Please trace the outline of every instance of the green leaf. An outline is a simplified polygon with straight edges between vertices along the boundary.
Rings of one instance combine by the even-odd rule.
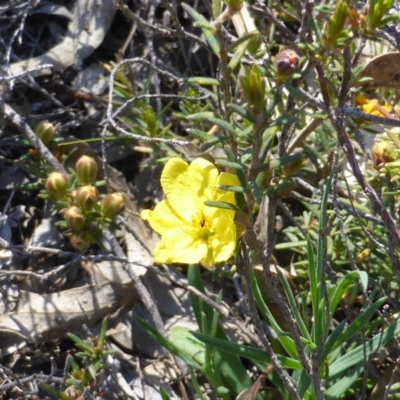
[[[70,400],[71,398],[69,395],[61,391],[46,383],[42,382],[39,385],[41,389],[42,389],[49,394],[55,398],[61,400]]]
[[[319,360],[320,362],[320,366],[324,363],[328,356],[331,356],[331,351],[341,333],[342,333],[348,321],[344,320],[343,319],[334,329],[327,339],[322,353]]]
[[[296,154],[285,156],[278,159],[274,159],[270,161],[270,167],[273,168],[279,168],[286,165],[303,159],[304,158],[302,154],[300,153],[296,153]],[[264,166],[260,166],[261,169]]]
[[[166,391],[161,385],[160,388],[160,393],[162,400],[171,400],[169,395]]]
[[[329,377],[332,378],[347,371],[351,367],[364,364],[370,355],[384,347],[388,342],[397,336],[400,332],[400,320],[398,319],[392,323],[381,333],[379,333],[365,343],[352,350],[341,357],[330,366],[329,371]]]
[[[206,349],[206,363],[204,371],[208,378],[214,389],[219,386],[226,386],[234,393],[238,393],[251,385],[251,381],[247,375],[246,370],[236,356],[228,354],[222,354],[216,349],[212,350],[207,344]],[[192,303],[192,307],[201,332],[206,335],[213,334],[220,340],[227,341],[227,336],[215,316],[217,315],[214,309],[207,304],[200,298],[191,293],[190,296]],[[205,295],[205,291],[198,265],[189,265],[188,272],[188,280],[189,284],[195,287]],[[195,333],[191,333],[196,337]]]
[[[159,344],[180,358],[188,365],[190,365],[200,370],[203,366],[189,356],[186,352],[180,351],[182,350],[169,340],[162,336],[158,331],[145,321],[137,317],[136,320],[142,329],[154,340]]]
[[[228,65],[228,70],[230,71],[234,71],[239,64],[248,47],[250,42],[250,38],[247,38],[247,40],[243,41],[237,48]],[[243,37],[239,39],[239,40],[244,38]]]
[[[218,126],[235,136],[241,135],[240,134],[240,132],[239,132],[235,129],[233,125],[226,121],[222,119],[218,118],[210,118],[209,122]]]
[[[238,170],[245,170],[246,168],[246,166],[242,164],[236,162],[224,160],[219,160],[215,163],[219,166],[220,166],[231,169]]]
[[[194,388],[196,393],[200,400],[206,400],[201,389],[200,385],[199,385],[195,371],[194,372],[193,367],[189,366],[189,371],[191,379],[191,384],[192,384]]]
[[[214,78],[206,77],[190,77],[188,78],[184,78],[177,81],[181,84],[195,84],[207,86],[220,86],[220,81]]]
[[[203,204],[207,206],[216,208],[225,209],[237,212],[241,212],[240,208],[233,204],[227,202],[217,201],[204,201],[204,203]]]
[[[243,357],[255,362],[269,363],[270,359],[266,351],[248,346],[236,344],[228,341],[210,337],[196,332],[191,332],[195,337],[201,341],[214,347],[224,352],[232,354],[236,356]],[[278,361],[280,362],[283,368],[290,369],[302,369],[301,363],[297,360],[292,359],[288,357],[277,354]]]
[[[227,105],[230,109],[239,115],[243,118],[252,123],[254,123],[254,118],[247,108],[239,106],[240,105],[233,103],[231,103]]]
[[[316,294],[315,294],[317,302],[317,308],[313,309],[314,323],[312,329],[312,337],[315,343],[319,343],[321,339],[327,333],[325,330],[330,324],[330,320],[325,319],[330,318],[330,314],[325,312],[325,307],[320,307],[324,300],[322,285],[326,278],[324,275],[324,258],[326,255],[324,239],[326,230],[327,220],[327,207],[329,194],[334,172],[333,168],[325,186],[321,202],[319,228],[319,232],[325,233],[318,236],[317,247],[317,258],[315,266],[315,277],[318,285],[316,289]]]
[[[346,375],[341,379],[339,380],[325,391],[325,398],[328,400],[336,400],[341,398],[345,391],[349,389],[354,383],[357,379],[364,371],[366,365],[360,364],[354,368],[346,371]]]
[[[188,328],[181,326],[176,326],[171,329],[171,340],[174,345],[179,349],[197,362],[201,365],[205,365],[205,347],[204,343],[200,341],[191,334]]]
[[[217,19],[221,12],[222,6],[222,0],[212,0],[212,10],[213,18],[216,19]]]
[[[216,145],[225,143],[229,140],[227,136],[226,136],[220,135],[222,136],[216,136],[212,138],[206,142],[201,145],[201,151],[204,152],[208,150],[210,148]]]
[[[107,327],[107,320],[105,317],[102,322],[101,329],[98,339],[98,346],[102,348],[104,345],[106,339]]]
[[[199,129],[188,128],[187,131],[190,135],[196,138],[203,140],[208,140],[213,139],[215,138],[207,133],[207,132],[199,130]]]
[[[298,378],[298,393],[301,398],[305,398],[304,396],[311,383],[311,379],[310,378],[303,369],[303,370],[300,371]]]
[[[330,312],[331,316],[332,316],[341,300],[346,292],[349,286],[353,284],[360,278],[362,284],[364,288],[368,288],[368,276],[367,272],[363,271],[352,271],[347,273],[345,277],[341,279],[332,296],[330,300]]]
[[[288,180],[282,182],[275,185],[269,187],[265,190],[263,192],[264,195],[269,195],[278,193],[282,192],[286,192],[292,190],[298,186],[295,182]]]
[[[282,272],[279,267],[276,270],[280,280],[282,284],[287,298],[289,303],[290,308],[295,318],[300,331],[304,338],[304,342],[312,348],[316,346],[312,341],[312,339],[303,320],[299,311],[298,306],[294,297],[293,293],[285,276]]]
[[[219,189],[226,191],[228,191],[236,193],[244,193],[245,191],[243,187],[241,186],[226,186],[222,185],[218,187],[220,188]]]
[[[358,333],[362,333],[366,325],[377,311],[384,303],[387,299],[385,297],[378,300],[370,306],[361,311],[353,321],[349,325],[338,337],[332,349],[334,349],[346,343],[353,336]]]
[[[208,121],[212,118],[214,118],[218,117],[218,114],[214,112],[209,111],[205,111],[203,112],[197,113],[187,116],[187,119],[190,121]]]
[[[311,303],[312,305],[313,315],[317,314],[317,309],[319,301],[318,294],[318,283],[316,273],[316,269],[314,253],[310,236],[308,234],[307,239],[307,253],[308,261],[307,263],[310,282]]]
[[[251,285],[252,293],[254,297],[256,303],[264,319],[271,327],[275,332],[277,334],[277,338],[283,347],[293,360],[298,358],[297,350],[293,340],[288,336],[283,331],[273,316],[265,302],[263,297],[253,269],[251,269],[250,272]]]
[[[181,3],[182,8],[192,17],[194,21],[194,25],[201,27],[206,40],[217,57],[220,58],[220,50],[219,46],[218,41],[215,35],[215,29],[213,25],[209,22],[200,14],[191,7],[185,3]]]

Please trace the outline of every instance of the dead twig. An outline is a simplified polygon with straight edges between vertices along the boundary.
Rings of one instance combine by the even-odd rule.
[[[38,153],[50,164],[54,171],[61,172],[59,173],[67,174],[64,168],[49,150],[32,130],[22,117],[16,112],[0,97],[0,115],[4,116],[5,119],[22,133],[29,141]]]

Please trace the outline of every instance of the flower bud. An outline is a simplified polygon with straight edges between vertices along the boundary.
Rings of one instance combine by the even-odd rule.
[[[85,222],[85,218],[81,211],[81,209],[76,206],[71,206],[65,210],[63,215],[64,219],[72,230],[77,231],[81,230],[83,227]]]
[[[38,138],[41,139],[44,144],[50,143],[53,139],[54,139],[56,130],[55,126],[50,122],[48,121],[42,121],[35,127],[34,131]]]
[[[375,142],[371,150],[372,159],[375,167],[379,166],[381,164],[392,162],[395,160],[393,149],[390,143],[386,141],[383,141],[379,142]]]
[[[123,195],[120,193],[111,193],[113,194],[109,194],[104,197],[101,203],[100,210],[103,215],[108,218],[112,218],[118,215],[123,210],[125,203]]]
[[[77,160],[76,165],[76,169],[78,180],[81,185],[89,185],[96,179],[98,171],[98,166],[95,160],[91,157],[84,155]]]
[[[66,175],[58,172],[52,172],[47,179],[45,186],[49,194],[54,198],[58,200],[64,199],[66,197],[68,188],[69,187],[68,183],[68,179]]]
[[[75,202],[76,194],[77,190],[72,190],[74,191],[70,191],[68,194],[68,196],[70,200],[72,203]]]
[[[88,185],[87,186],[83,186],[77,189],[75,197],[75,201],[80,208],[84,209],[90,209],[95,206],[98,200],[98,190],[94,186]]]
[[[264,110],[266,103],[265,96],[265,92],[266,86],[265,81],[261,75],[259,67],[255,65],[251,67],[245,69],[245,76],[240,78],[241,85],[244,93],[249,104],[255,114],[259,114]]]
[[[296,70],[299,62],[299,57],[297,53],[293,50],[289,49],[285,49],[276,55],[276,65],[279,76],[285,76],[293,74]]]
[[[70,237],[70,242],[74,248],[81,251],[86,249],[89,245],[93,243],[93,239],[90,233],[86,232],[81,232],[77,233],[73,233]]]
[[[243,0],[225,0],[225,2],[231,9],[236,10],[240,10],[242,8],[243,4]]]
[[[304,165],[304,161],[303,157],[299,154],[295,154],[297,155],[292,156],[292,161],[291,161],[287,163],[282,166],[282,174],[287,177],[290,177],[295,175]]]

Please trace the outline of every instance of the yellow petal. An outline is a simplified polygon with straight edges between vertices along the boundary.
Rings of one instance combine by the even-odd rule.
[[[237,176],[233,174],[229,173],[221,173],[218,178],[217,185],[218,186],[240,186],[240,182]],[[236,204],[235,197],[235,193],[219,189],[217,189],[216,192],[216,200],[221,201],[227,202],[232,204]]]
[[[361,94],[359,94],[355,96],[355,100],[356,104],[360,106],[361,110],[365,113],[381,117],[385,117],[385,115],[378,110],[377,105],[382,108],[387,112],[391,112],[392,108],[389,104],[385,103],[385,105],[380,106],[378,100],[374,99],[368,99],[364,96]]]
[[[142,219],[148,221],[153,230],[162,235],[169,231],[171,229],[181,225],[184,222],[178,214],[172,209],[167,201],[164,200],[157,204],[153,211],[149,210],[143,210],[141,214]]]
[[[357,105],[361,106],[369,103],[369,101],[366,97],[361,94],[357,94],[355,97],[355,101]]]
[[[169,231],[156,246],[154,250],[154,258],[157,263],[181,263],[185,264],[198,263],[206,256],[208,249],[206,242],[201,240],[198,240],[193,236],[186,234],[178,227]]]
[[[201,205],[201,198],[207,186],[208,180],[210,175],[215,175],[214,181],[218,175],[217,169],[209,162],[203,159],[197,159],[189,165],[185,162],[177,158],[171,158],[164,167],[161,178],[161,184],[172,208],[174,208],[182,217],[188,221],[191,219],[192,215]]]
[[[236,226],[234,222],[232,217],[225,210],[221,210],[219,216],[213,220],[213,229],[217,233],[209,238],[209,246],[213,253],[213,259],[214,263],[218,262],[227,261],[234,253],[236,246]]]

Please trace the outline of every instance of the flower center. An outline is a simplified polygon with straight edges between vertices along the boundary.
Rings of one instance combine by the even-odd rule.
[[[199,237],[204,239],[213,234],[211,227],[210,221],[207,218],[203,211],[202,210],[197,212],[193,215],[191,223],[192,227],[194,228],[197,233]]]

